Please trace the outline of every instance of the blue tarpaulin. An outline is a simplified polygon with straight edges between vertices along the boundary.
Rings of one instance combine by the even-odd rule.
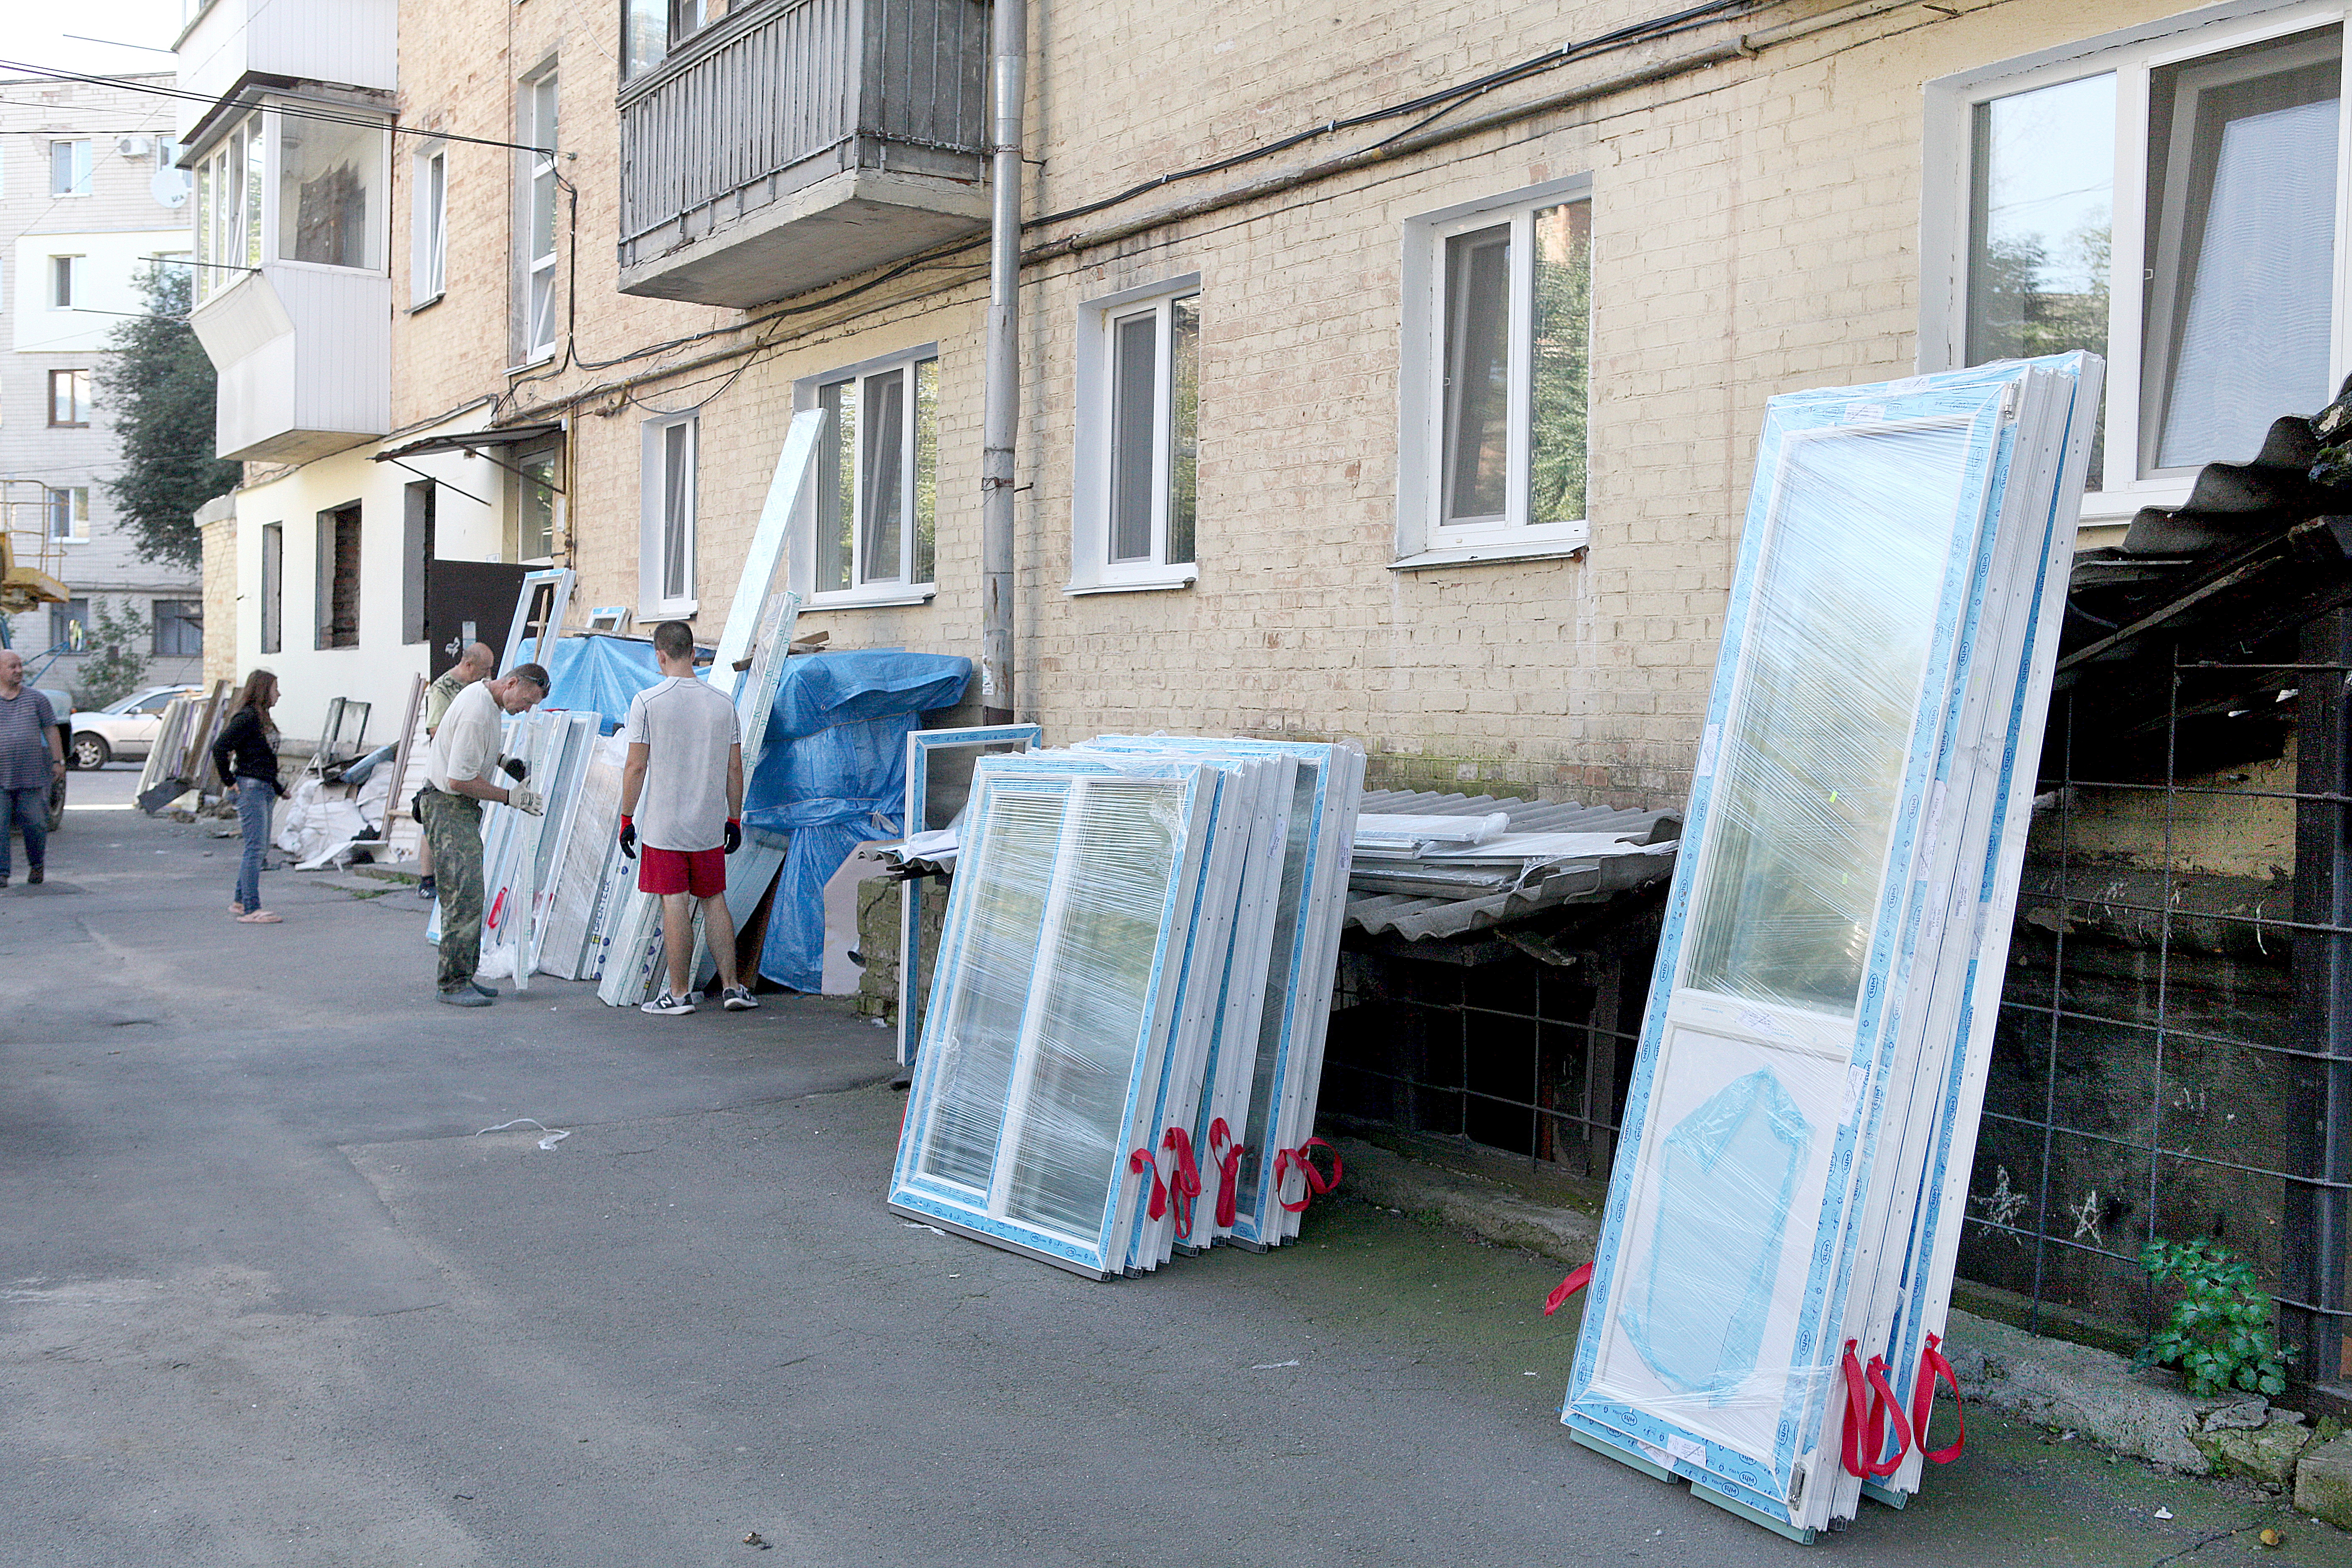
[[[967,658],[889,649],[824,653],[786,660],[772,710],[767,748],[747,786],[746,824],[791,836],[758,966],[761,975],[798,991],[817,993],[822,984],[824,885],[861,841],[899,834],[904,803],[906,736],[919,726],[921,713],[957,705],[971,678]]]
[[[597,634],[555,637],[546,664],[551,684],[545,704],[546,708],[596,711],[602,715],[601,733],[612,734],[625,718],[634,695],[663,679],[650,641]]]

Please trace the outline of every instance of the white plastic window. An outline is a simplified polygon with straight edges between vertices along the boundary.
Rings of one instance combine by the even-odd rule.
[[[2341,7],[2250,7],[2187,33],[2158,25],[1931,85],[1928,214],[1931,253],[1946,258],[1947,282],[1928,288],[1921,360],[1926,371],[2080,348],[2105,355],[2111,367],[2084,521],[2125,521],[2141,506],[2179,504],[2204,463],[2252,459],[2276,417],[2317,412],[2346,373],[2347,269],[2336,236],[2347,208],[2347,171],[2339,163],[2345,52]]]
[[[818,384],[815,402],[828,416],[814,477],[814,595],[820,605],[831,596],[870,597],[929,592],[935,575],[938,453],[938,360],[930,355],[875,365]]]
[[[446,148],[435,147],[415,158],[415,187],[412,199],[412,243],[411,291],[412,304],[420,305],[439,298],[446,288],[447,156]]]
[[[643,528],[640,620],[693,615],[697,597],[696,533],[697,530],[698,418],[688,415],[649,421],[645,427],[641,495]]]
[[[283,111],[274,116],[278,123],[278,149],[276,258],[280,260],[345,268],[377,270],[383,267],[384,131],[374,125],[344,124]]]
[[[1566,552],[1587,542],[1591,289],[1590,182],[1581,177],[1419,219],[1409,225],[1398,564],[1408,566]]]
[[[55,140],[48,143],[50,174],[48,193],[54,197],[90,196],[93,190],[93,143],[89,139]]]
[[[553,354],[559,331],[557,314],[558,154],[558,77],[551,68],[525,80],[520,90],[521,141],[537,150],[521,154],[526,169],[518,237],[524,321],[524,359],[532,362]]]
[[[1071,593],[1181,587],[1196,576],[1201,405],[1201,303],[1196,279],[1089,306],[1082,312],[1077,473]]]

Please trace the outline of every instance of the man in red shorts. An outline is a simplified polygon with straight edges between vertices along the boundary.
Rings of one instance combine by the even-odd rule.
[[[635,695],[628,713],[619,837],[624,854],[640,856],[639,889],[661,897],[667,981],[662,993],[641,1008],[651,1015],[685,1015],[696,1011],[691,988],[695,905],[699,902],[707,943],[718,963],[728,1011],[758,1006],[749,988],[739,982],[734,928],[724,897],[727,856],[740,847],[743,779],[740,727],[732,701],[694,675],[692,633],[682,621],[666,621],[656,627],[653,639],[658,667],[666,679]]]

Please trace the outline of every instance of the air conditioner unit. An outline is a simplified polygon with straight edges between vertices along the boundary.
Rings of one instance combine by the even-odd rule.
[[[122,137],[118,140],[116,149],[118,155],[124,158],[142,158],[150,155],[153,149],[152,138],[133,135]]]

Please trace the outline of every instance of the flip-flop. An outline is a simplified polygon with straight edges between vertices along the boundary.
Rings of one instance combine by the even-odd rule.
[[[245,906],[237,902],[233,902],[229,907],[232,916],[241,916],[246,912]]]
[[[275,913],[265,910],[260,910],[236,917],[238,923],[282,923],[282,918]]]

